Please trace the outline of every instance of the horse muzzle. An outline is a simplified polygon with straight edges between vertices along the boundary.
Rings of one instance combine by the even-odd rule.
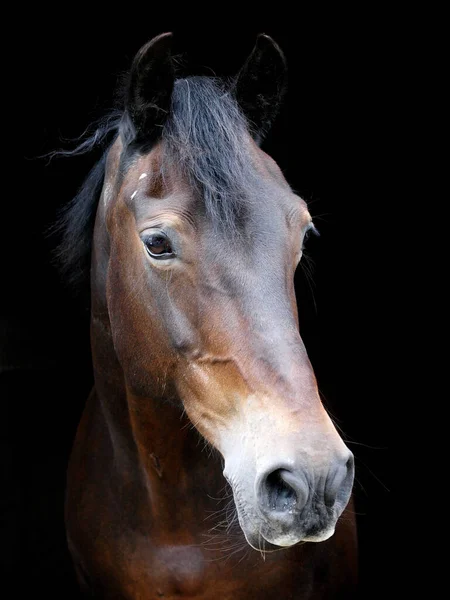
[[[333,460],[327,468],[287,465],[276,465],[255,476],[253,489],[245,483],[236,471],[231,476],[224,472],[232,487],[240,525],[249,544],[257,550],[291,546],[301,541],[317,542],[326,540],[333,535],[336,523],[350,499],[354,476],[354,461],[352,453],[348,449],[345,454]]]

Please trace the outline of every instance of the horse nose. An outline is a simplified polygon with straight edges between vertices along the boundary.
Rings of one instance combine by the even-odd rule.
[[[290,470],[282,468],[279,468],[270,472],[261,478],[257,492],[258,502],[261,509],[265,514],[276,513],[290,513],[301,510],[307,503],[309,492],[308,485],[301,475],[297,474]]]
[[[340,461],[336,461],[330,469],[325,483],[324,494],[324,501],[326,506],[330,508],[336,505],[345,507],[349,499],[353,485],[354,473],[354,459],[353,455],[350,451],[348,456]]]
[[[278,468],[261,477],[257,486],[257,496],[259,507],[266,516],[283,517],[284,514],[287,519],[288,514],[298,513],[309,503],[313,505],[324,504],[329,508],[335,507],[342,510],[346,506],[352,490],[354,475],[354,460],[353,455],[350,451],[345,457],[335,460],[329,465],[326,477],[322,479],[322,485],[316,485],[308,483],[312,475],[302,470],[295,471],[284,468]]]

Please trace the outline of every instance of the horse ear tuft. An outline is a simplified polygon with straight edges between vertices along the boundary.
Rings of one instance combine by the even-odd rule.
[[[175,77],[171,55],[172,33],[164,33],[154,38],[142,47],[134,58],[130,73],[126,97],[126,109],[135,129],[135,142],[148,143],[153,141],[161,134],[161,128],[168,116]]]
[[[272,38],[264,34],[260,34],[257,39],[255,47],[235,79],[233,86],[233,91],[238,102],[249,123],[251,131],[257,143],[261,143],[273,122],[277,114],[287,86],[287,68],[284,54]]]

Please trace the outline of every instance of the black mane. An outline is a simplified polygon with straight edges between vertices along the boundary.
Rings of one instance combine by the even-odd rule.
[[[223,226],[229,230],[234,230],[248,200],[247,190],[255,177],[248,151],[249,130],[247,122],[229,88],[221,80],[204,77],[192,77],[176,81],[173,92],[171,112],[163,130],[162,137],[166,153],[165,157],[172,167],[178,167],[204,201],[207,214],[215,224]]]
[[[188,178],[193,188],[203,199],[207,213],[217,225],[233,229],[244,208],[245,191],[255,176],[247,151],[248,125],[229,87],[222,81],[207,77],[189,77],[175,82],[170,113],[163,128],[161,137],[164,150],[163,168],[178,168],[184,177]],[[62,233],[62,240],[57,251],[57,257],[63,274],[71,285],[77,286],[88,282],[93,231],[97,206],[103,185],[108,147],[99,162],[94,166],[75,197],[63,211],[55,228]],[[133,129],[126,112],[109,117],[92,135],[71,151],[56,153],[65,156],[85,153],[97,146],[120,135],[125,147],[132,141]]]

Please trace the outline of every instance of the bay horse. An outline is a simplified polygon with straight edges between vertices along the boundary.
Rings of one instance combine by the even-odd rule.
[[[72,275],[90,259],[91,303],[91,344],[95,384],[81,417],[68,468],[65,515],[68,544],[81,588],[90,597],[110,599],[192,598],[221,600],[350,598],[355,590],[357,553],[355,521],[350,502],[354,473],[354,458],[337,432],[320,400],[316,380],[300,335],[293,279],[307,234],[315,229],[306,203],[292,191],[276,163],[259,147],[277,112],[286,86],[286,65],[283,53],[271,38],[262,34],[238,75],[229,82],[203,76],[177,78],[171,48],[172,34],[161,34],[142,47],[134,59],[126,84],[121,114],[108,129],[115,136],[66,213],[61,256]]]

